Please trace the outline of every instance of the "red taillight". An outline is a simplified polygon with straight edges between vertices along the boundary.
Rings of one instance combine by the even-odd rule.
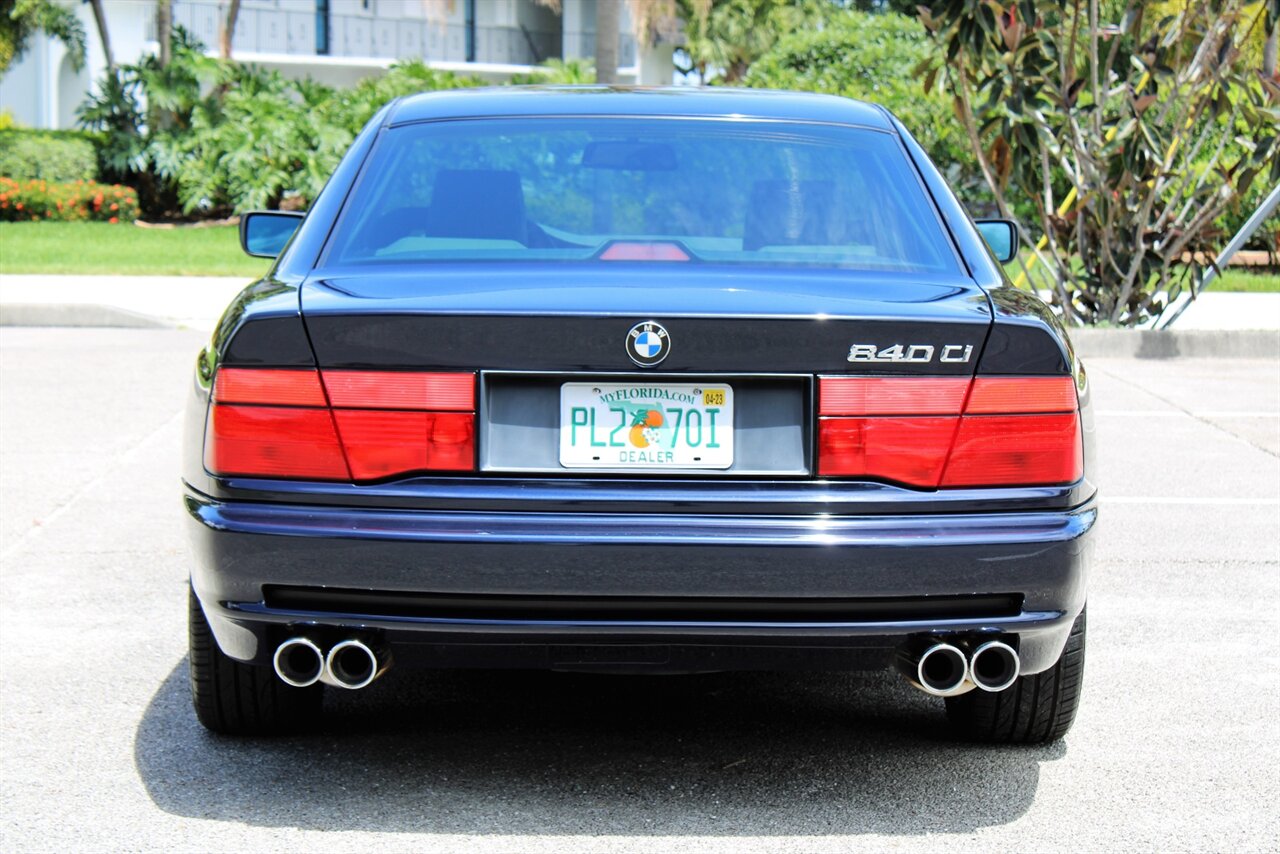
[[[338,442],[328,409],[217,404],[211,410],[206,437],[206,467],[216,474],[274,477],[290,477],[345,481],[349,476],[342,449]]]
[[[399,473],[418,470],[470,470],[474,468],[474,417],[471,413],[358,410],[335,410],[334,415],[354,480],[380,478]]]
[[[961,421],[949,462],[941,482],[942,487],[966,487],[996,485],[1040,485],[1073,483],[1083,474],[1083,460],[1078,413],[1061,414],[964,417]]]
[[[321,375],[331,403],[336,408],[387,409],[401,409],[435,411],[471,411],[475,409],[475,376],[469,373],[442,373],[324,370]]]
[[[822,419],[819,440],[819,474],[829,476],[863,476],[910,484],[937,485],[955,429],[956,417],[855,417]]]
[[[251,369],[226,367],[218,370],[213,395],[216,400],[222,403],[264,404],[268,405],[325,407],[327,403],[318,372],[313,369]]]
[[[968,377],[821,377],[819,381],[819,414],[824,416],[911,415],[959,415],[970,383]]]
[[[1080,479],[1084,471],[1076,391],[1071,377],[980,377],[976,379],[940,377],[821,377],[819,383],[818,473],[823,476],[876,478],[924,488],[1064,484]]]
[[[223,368],[217,374],[206,436],[205,465],[214,474],[332,480],[368,480],[422,470],[467,471],[475,468],[475,376],[468,373],[446,373]]]
[[[1047,412],[1072,412],[1077,410],[1077,397],[1073,379],[1068,376],[1053,377],[976,377],[965,410],[965,414],[1013,414]]]

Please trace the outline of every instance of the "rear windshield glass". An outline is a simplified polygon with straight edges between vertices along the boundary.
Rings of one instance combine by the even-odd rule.
[[[895,137],[878,131],[845,127],[720,120],[538,117],[433,122],[395,127],[384,134],[332,237],[327,263],[341,265],[471,260],[567,261],[662,260],[740,264],[841,267],[893,271],[958,272],[956,262],[929,201]]]

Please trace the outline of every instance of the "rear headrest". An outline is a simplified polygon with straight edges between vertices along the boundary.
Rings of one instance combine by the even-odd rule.
[[[803,245],[830,245],[840,243],[844,228],[836,219],[835,188],[830,181],[793,181],[785,180],[760,180],[753,184],[744,225],[743,250],[752,251],[768,246]]]
[[[522,187],[518,173],[511,170],[442,170],[437,173],[431,203],[427,213],[427,236],[512,240],[525,244],[527,234],[527,224]]]

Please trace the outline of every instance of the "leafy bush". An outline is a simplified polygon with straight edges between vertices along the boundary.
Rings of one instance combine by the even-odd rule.
[[[1272,188],[1268,182],[1259,180],[1253,182],[1244,194],[1238,197],[1231,203],[1226,212],[1214,221],[1214,230],[1218,233],[1217,246],[1224,246],[1239,230],[1262,204]],[[1277,252],[1280,248],[1280,215],[1273,214],[1262,222],[1251,238],[1245,244],[1245,249]]]
[[[976,162],[949,99],[939,92],[926,94],[914,68],[932,54],[928,34],[917,20],[891,12],[875,14],[851,10],[832,14],[826,27],[820,30],[800,31],[784,38],[752,65],[741,83],[749,87],[799,90],[834,94],[881,104],[899,117],[954,185],[968,188],[980,180]]]
[[[53,183],[38,179],[21,182],[5,177],[0,177],[0,221],[97,221],[130,223],[137,219],[139,211],[137,193],[131,188],[119,185],[108,185],[85,181],[65,183]]]
[[[591,84],[596,82],[594,63],[588,59],[569,59],[551,58],[544,61],[530,73],[516,74],[511,76],[507,82],[511,85],[554,85]]]
[[[482,79],[429,68],[419,60],[393,64],[385,75],[362,79],[354,88],[334,91],[329,101],[323,107],[326,122],[355,135],[382,106],[396,98],[420,92],[469,88],[486,85]]]
[[[1213,252],[1223,244],[1214,223],[1246,209],[1254,185],[1274,186],[1280,178],[1280,114],[1274,85],[1240,59],[1240,51],[1257,19],[1253,5],[1241,0],[1177,4],[1176,14],[1162,15],[1142,4],[1071,3],[1066,0],[1023,0],[1004,9],[975,0],[937,0],[921,8],[921,18],[936,46],[934,59],[920,67],[928,85],[943,82],[952,95],[985,179],[1003,212],[1015,194],[1034,201],[1041,238],[1020,277],[1048,290],[1068,323],[1135,325],[1156,320],[1185,290],[1197,290],[1199,269],[1183,261],[1188,253]]]
[[[79,112],[81,123],[103,135],[103,163],[108,175],[138,187],[147,216],[216,215],[280,206],[287,198],[292,208],[304,207],[314,199],[356,134],[385,103],[407,93],[481,85],[483,81],[429,68],[419,61],[393,65],[385,75],[366,79],[350,89],[338,90],[310,81],[287,80],[278,73],[205,55],[201,44],[176,27],[168,66],[150,56],[107,75]]]
[[[88,134],[10,129],[0,131],[0,175],[17,179],[43,179],[48,181],[69,182],[80,180],[93,180],[97,178],[97,156],[92,139]]]

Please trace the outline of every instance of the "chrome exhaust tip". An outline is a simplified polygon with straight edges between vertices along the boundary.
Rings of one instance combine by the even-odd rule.
[[[965,653],[959,648],[947,643],[925,643],[902,649],[898,657],[898,667],[914,685],[929,694],[942,697],[955,696],[971,690],[973,686],[969,681],[969,668]]]
[[[325,668],[324,654],[315,643],[304,637],[296,637],[285,640],[277,648],[273,657],[273,665],[275,672],[280,679],[291,686],[302,688],[315,684],[323,676]]]
[[[1016,680],[1020,673],[1020,659],[1017,651],[1002,641],[990,641],[982,644],[975,649],[970,659],[968,677],[979,689],[990,692],[997,692],[1009,688]]]
[[[385,671],[389,663],[389,656],[385,652],[381,654],[360,640],[350,639],[339,642],[331,648],[325,661],[323,679],[325,683],[346,689],[354,690],[366,687]]]

